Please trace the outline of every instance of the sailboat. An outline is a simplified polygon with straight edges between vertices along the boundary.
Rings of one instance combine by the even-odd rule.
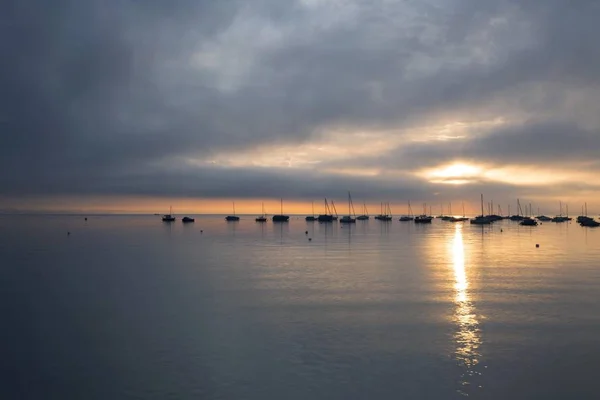
[[[267,220],[265,212],[264,203],[263,201],[262,206],[262,214],[254,220],[257,222],[266,222]]]
[[[406,222],[414,220],[414,218],[411,206],[410,201],[408,201],[408,207],[407,212],[408,210],[408,215],[404,215],[400,217],[399,221],[404,222]]]
[[[335,221],[339,220],[338,219],[338,214],[333,200],[331,200],[331,206],[334,214],[332,215],[332,219]]]
[[[289,220],[289,216],[283,214],[283,201],[281,198],[281,214],[272,216],[272,221],[275,222],[288,222]]]
[[[492,200],[489,205],[489,210],[487,218],[492,222],[494,222],[502,220],[504,218],[499,214],[493,214],[494,210],[494,205],[493,200]]]
[[[357,217],[356,219],[359,220],[369,220],[370,218],[366,205],[366,202],[364,202],[363,205],[363,214]]]
[[[481,215],[474,218],[470,220],[471,225],[472,224],[481,225],[486,225],[491,223],[492,221],[484,215],[483,200],[483,194],[481,194]]]
[[[440,204],[441,210],[441,211],[440,215],[436,216],[436,218],[441,219],[443,219],[445,217],[443,209],[443,204]]]
[[[325,213],[318,216],[318,218],[317,218],[319,222],[332,222],[333,220],[333,216],[330,209],[327,199],[325,197],[324,201]]]
[[[469,219],[465,216],[465,212],[464,203],[463,201],[462,206],[463,216],[461,217],[456,217],[452,216],[450,220],[450,222],[461,222],[466,221]]]
[[[392,210],[390,207],[390,203],[388,202],[386,203],[381,203],[382,213],[377,216],[376,218],[381,221],[391,221],[392,219]]]
[[[559,215],[555,216],[551,221],[557,223],[567,222],[568,221],[568,217],[563,216],[562,213],[562,203],[563,202],[559,201]]]
[[[524,217],[524,218],[520,223],[520,225],[525,226],[537,226],[538,224],[538,222],[533,218],[532,217],[533,213],[532,212],[532,206],[530,202],[529,207],[528,215]],[[526,209],[527,211],[527,206]]]
[[[583,227],[596,227],[600,226],[600,223],[599,223],[592,218],[587,216],[587,203],[585,203],[585,211],[584,215],[577,218],[577,222]]]
[[[579,223],[583,227],[596,227],[600,226],[600,223],[599,223],[593,219],[588,217],[589,218]]]
[[[516,215],[512,215],[509,219],[512,221],[519,221],[523,220],[522,211],[519,198],[517,201],[518,211]]]
[[[348,214],[347,216],[343,216],[340,220],[341,223],[354,223],[356,222],[356,218],[351,217],[355,214],[351,198],[350,192],[348,192]]]
[[[429,215],[426,215],[426,213],[427,207],[425,203],[423,203],[423,214],[415,217],[414,220],[415,223],[423,224],[424,223],[430,224],[433,220],[433,216]],[[430,215],[431,213],[431,206],[430,208]]]
[[[391,209],[389,203],[389,202],[385,203],[381,203],[381,211],[382,213],[376,217],[375,218],[381,221],[390,221],[392,220],[392,216]]]
[[[520,223],[520,225],[525,226],[537,226],[538,224],[538,222],[534,219],[530,217],[524,217],[524,218]]]
[[[169,214],[167,214],[163,215],[162,220],[164,222],[172,222],[176,220],[175,216],[172,213],[172,207],[170,207],[170,211]]]
[[[232,202],[233,208],[233,215],[227,216],[225,217],[226,221],[239,221],[240,219],[239,217],[235,215],[235,204],[236,203]]]
[[[576,218],[576,222],[580,224],[582,226],[586,226],[595,227],[597,223],[593,218],[587,216],[587,201],[582,208],[582,215],[581,215]]]
[[[317,219],[317,217],[315,217],[314,208],[314,201],[312,201],[312,215],[306,217],[305,220],[310,222],[312,221],[316,221]]]
[[[445,221],[452,221],[452,220],[454,217],[452,213],[451,203],[449,203],[449,209],[448,207],[449,213],[449,215],[443,216],[442,215],[442,220]]]
[[[380,214],[374,217],[377,220],[382,220],[383,216],[384,218],[383,207],[383,202],[380,202]]]

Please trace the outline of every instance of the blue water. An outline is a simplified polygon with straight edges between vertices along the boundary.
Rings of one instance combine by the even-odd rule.
[[[338,224],[309,223],[294,217],[288,224],[256,223],[249,217],[229,224],[220,217],[199,217],[194,224],[163,223],[156,216],[77,216],[0,216],[0,225],[1,399],[10,399],[272,399],[597,399],[600,387],[600,231],[575,225],[546,223],[531,229],[508,221],[484,228],[435,220],[431,226],[410,223],[370,221],[343,228]]]

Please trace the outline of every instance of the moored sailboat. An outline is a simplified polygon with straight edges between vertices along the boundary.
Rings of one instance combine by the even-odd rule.
[[[449,209],[449,214],[444,216],[442,216],[442,220],[445,221],[451,221],[455,218],[454,217],[452,213],[452,209],[451,202],[447,205],[449,206],[448,211]]]
[[[481,215],[474,218],[470,220],[471,225],[472,224],[479,225],[486,225],[491,223],[492,222],[489,218],[484,215],[483,200],[483,194],[481,194]]]
[[[465,216],[465,210],[464,203],[463,201],[462,206],[463,216],[461,217],[456,217],[452,216],[452,217],[450,220],[450,222],[459,222],[468,221],[466,220],[470,219]]]
[[[166,214],[162,216],[162,221],[165,222],[172,222],[176,220],[176,219],[172,212],[172,207],[170,207],[170,211],[169,214]]]
[[[357,216],[356,220],[369,220],[370,218],[366,205],[366,202],[364,202],[363,205],[363,214],[359,216]]]
[[[421,224],[425,223],[427,224],[431,223],[434,217],[426,214],[426,210],[427,208],[425,202],[423,205],[423,214],[419,215],[414,218],[414,223],[418,223]],[[431,206],[430,208],[430,215],[431,213]]]
[[[392,220],[392,216],[391,209],[389,203],[389,202],[385,203],[381,203],[381,214],[375,217],[375,219],[382,221],[390,221]]]
[[[348,192],[348,214],[347,216],[343,216],[340,220],[341,223],[354,223],[356,222],[356,218],[351,217],[355,214],[351,198],[350,192]]]
[[[324,209],[325,213],[318,216],[318,221],[321,222],[333,222],[333,216],[327,200],[325,197],[324,202]]]
[[[275,222],[288,222],[289,218],[289,216],[283,214],[283,201],[281,198],[281,214],[272,216],[272,221]]]
[[[512,221],[520,221],[524,219],[523,214],[522,216],[522,211],[519,198],[518,200],[517,198],[518,213],[515,215],[510,216],[509,220],[510,219]],[[510,209],[509,212],[510,214]]]
[[[314,209],[314,201],[312,201],[312,215],[305,217],[305,220],[309,222],[313,222],[317,220],[317,217],[315,216]]]
[[[256,222],[266,222],[267,220],[264,207],[264,201],[262,204],[262,212],[260,216],[256,218],[255,219]]]
[[[400,217],[399,221],[404,222],[413,221],[414,219],[414,218],[411,206],[410,201],[408,201],[408,206],[407,210],[408,214]]]
[[[551,222],[560,223],[566,222],[570,219],[568,217],[564,216],[563,217],[562,211],[563,213],[562,202],[563,201],[559,201],[559,215],[558,215],[551,219]]]
[[[338,215],[337,210],[335,206],[335,204],[333,200],[331,200],[331,207],[333,212],[332,219],[335,221],[339,220],[338,219]]]
[[[240,219],[235,213],[235,202],[232,202],[233,210],[233,215],[230,215],[225,217],[226,221],[239,221]]]

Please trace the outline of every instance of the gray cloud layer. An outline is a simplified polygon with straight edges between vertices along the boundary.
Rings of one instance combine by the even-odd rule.
[[[307,197],[364,187],[364,196],[427,196],[441,189],[412,179],[393,182],[320,174],[308,179],[303,172],[258,169],[226,170],[216,168],[156,167],[159,163],[187,155],[205,155],[224,150],[238,150],[267,143],[303,143],[319,130],[338,126],[370,129],[415,127],[441,116],[458,115],[475,119],[517,115],[526,117],[493,131],[456,141],[410,145],[375,160],[354,160],[348,164],[403,168],[426,167],[459,158],[496,162],[552,164],[594,159],[600,146],[600,121],[597,113],[600,60],[598,17],[600,6],[596,1],[577,0],[468,2],[464,1],[349,1],[342,7],[332,2],[309,7],[298,1],[142,1],[58,0],[51,3],[31,0],[3,2],[0,21],[0,195],[13,196],[55,194],[130,194],[212,196],[281,196],[282,192]],[[519,190],[488,184],[467,189],[471,191]]]

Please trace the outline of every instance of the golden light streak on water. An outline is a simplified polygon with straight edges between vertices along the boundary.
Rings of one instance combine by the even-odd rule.
[[[480,375],[475,368],[479,363],[481,357],[480,348],[482,343],[480,327],[475,308],[469,292],[469,279],[465,264],[465,252],[462,232],[463,224],[455,224],[455,232],[451,246],[455,284],[454,283],[455,295],[454,299],[455,305],[455,310],[453,318],[457,328],[454,338],[456,347],[454,355],[460,366],[464,367],[464,372],[461,376],[459,393],[468,396],[468,388],[472,384],[471,380],[474,375]]]

